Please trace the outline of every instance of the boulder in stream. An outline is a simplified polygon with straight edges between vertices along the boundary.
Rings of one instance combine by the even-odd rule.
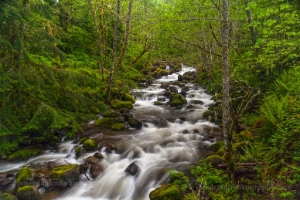
[[[79,165],[75,164],[71,164],[73,165],[68,165],[56,167],[52,170],[51,174],[52,182],[54,186],[58,186],[63,187],[70,186],[74,185],[78,180],[79,182]]]
[[[0,174],[0,187],[7,187],[14,182],[15,179],[13,174],[7,173],[3,173],[5,174]]]
[[[21,187],[27,185],[32,185],[33,181],[34,174],[33,173],[31,169],[30,168],[25,166],[26,167],[22,167],[19,171],[16,176],[16,181],[17,187]]]
[[[104,171],[103,166],[99,163],[93,163],[90,168],[90,172],[93,178],[96,178],[101,173]]]
[[[181,200],[183,196],[182,192],[179,185],[175,184],[166,184],[164,185],[163,185],[150,192],[149,196],[150,198],[150,200],[160,200],[164,199]]]
[[[22,187],[17,190],[16,196],[17,196],[19,200],[40,200],[41,198],[39,191],[35,186],[24,186]]]
[[[139,172],[139,168],[137,164],[135,163],[137,162],[132,162],[125,170],[125,172],[133,176],[137,174]]]

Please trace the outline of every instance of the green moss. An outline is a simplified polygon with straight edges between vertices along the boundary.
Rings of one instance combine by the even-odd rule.
[[[212,163],[213,165],[213,166],[221,163],[225,161],[224,160],[221,156],[217,155],[210,155],[212,156],[208,156],[205,160],[209,163]]]
[[[4,194],[0,194],[0,199],[3,200],[18,200],[16,196],[14,195],[13,195],[6,193],[2,193]]]
[[[114,112],[110,111],[106,111],[103,115],[103,117],[108,118],[116,117],[116,114]]]
[[[84,149],[88,151],[91,151],[95,150],[97,146],[97,142],[93,139],[87,139],[83,144]]]
[[[225,146],[221,146],[216,153],[217,155],[222,156],[224,155],[225,150]]]
[[[204,102],[200,100],[195,100],[194,103],[197,104],[202,104],[200,105],[204,104]]]
[[[80,144],[82,144],[89,138],[86,137],[84,137],[80,139]]]
[[[7,160],[11,161],[14,160],[25,160],[38,155],[41,154],[41,150],[18,150],[7,157]]]
[[[223,146],[224,146],[224,141],[223,140],[216,143],[211,145],[209,148],[210,149],[216,152]]]
[[[137,128],[141,128],[142,126],[142,121],[138,120],[134,118],[130,118],[128,121],[128,124],[132,127]]]
[[[161,105],[163,104],[159,101],[156,101],[155,100],[154,105]]]
[[[96,120],[94,123],[94,125],[100,126],[102,127],[111,128],[116,121],[116,119],[112,118],[108,118],[104,117],[106,118],[101,118]]]
[[[203,118],[208,119],[210,115],[211,116],[215,114],[214,113],[212,110],[208,110],[203,113]]]
[[[25,181],[29,179],[33,178],[33,174],[30,168],[26,167],[22,167],[19,171],[16,176],[16,183],[24,182]]]
[[[135,99],[134,98],[131,94],[125,93],[125,94],[122,100],[125,101],[129,101],[133,103],[135,103]]]
[[[170,94],[170,105],[175,107],[178,106],[182,105],[187,103],[186,97],[185,99],[182,95],[172,92]]]
[[[181,200],[183,195],[182,194],[181,189],[180,191],[180,186],[176,184],[166,184],[154,190],[149,194],[150,200]]]
[[[179,100],[177,99],[172,101],[171,100],[170,105],[174,107],[182,105],[182,102]]]
[[[119,131],[127,129],[127,125],[124,123],[116,123],[112,126],[112,130],[116,130]]]
[[[51,175],[52,178],[56,180],[60,180],[64,178],[64,175],[65,177],[67,173],[79,167],[77,164],[71,164],[73,165],[68,165],[56,167],[52,170]]]
[[[133,107],[133,105],[131,101],[123,101],[115,99],[110,101],[110,106],[111,104],[112,108],[119,109],[123,108],[132,109]]]
[[[34,186],[22,186],[24,187],[20,187],[17,191],[17,193],[24,193],[33,189]]]
[[[243,138],[248,140],[252,139],[252,133],[250,131],[246,130],[239,133],[239,135]]]
[[[209,195],[210,199],[215,200],[225,200],[225,198],[222,193],[218,193],[210,192]]]
[[[197,194],[191,193],[187,194],[186,194],[183,199],[184,200],[199,200],[199,197],[198,199]]]

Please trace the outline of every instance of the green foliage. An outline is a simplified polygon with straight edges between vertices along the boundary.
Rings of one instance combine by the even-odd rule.
[[[16,160],[25,160],[38,155],[41,154],[41,150],[19,150],[13,153],[8,156],[7,155],[7,160],[11,161]]]

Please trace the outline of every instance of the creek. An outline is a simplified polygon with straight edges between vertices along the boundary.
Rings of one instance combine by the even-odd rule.
[[[135,89],[131,91],[134,96],[136,101],[133,108],[130,112],[133,116],[143,122],[143,128],[124,134],[119,134],[105,135],[106,140],[111,142],[118,147],[116,151],[108,152],[104,146],[100,151],[105,158],[101,161],[104,171],[97,177],[92,180],[88,170],[87,175],[91,180],[91,182],[82,174],[79,182],[59,195],[56,199],[63,200],[74,200],[79,199],[90,200],[94,199],[135,200],[144,200],[149,199],[149,194],[152,190],[169,181],[169,176],[165,169],[175,169],[181,171],[187,170],[191,164],[197,164],[203,155],[208,146],[215,142],[215,138],[208,136],[211,131],[218,130],[218,126],[203,119],[202,114],[207,110],[209,105],[213,103],[212,96],[206,93],[204,89],[195,84],[189,83],[185,84],[185,90],[187,103],[181,109],[168,106],[168,98],[163,97],[165,90],[161,86],[167,83],[181,92],[182,88],[174,84],[178,80],[178,76],[183,74],[188,71],[194,71],[194,68],[183,66],[181,71],[155,80],[151,85],[144,89]],[[74,147],[79,144],[75,141],[66,141],[61,143],[59,150],[55,153],[49,152],[31,159],[26,162],[10,164],[12,163],[7,163],[0,166],[0,172],[17,169],[25,165],[52,162],[63,165],[67,162],[81,164],[86,157],[91,156],[96,152],[87,153],[76,159]],[[136,174],[129,174],[125,171],[132,162],[136,169]],[[103,133],[95,127],[92,135],[102,137]],[[162,105],[153,105],[158,99]],[[200,100],[201,104],[195,103]]]

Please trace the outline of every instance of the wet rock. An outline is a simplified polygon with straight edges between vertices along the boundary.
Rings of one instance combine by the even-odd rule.
[[[158,122],[158,127],[163,128],[168,126],[168,122],[165,118],[159,117]]]
[[[183,195],[179,185],[175,184],[166,184],[164,185],[163,185],[150,192],[149,196],[150,198],[150,200],[160,200],[164,199],[181,200],[183,196]]]
[[[193,109],[197,107],[195,106],[190,104],[191,105],[189,105],[185,108],[189,109]]]
[[[6,174],[0,174],[0,187],[7,187],[14,182],[15,179],[13,174],[9,174],[10,173]]]
[[[44,189],[49,189],[51,185],[51,180],[47,180],[46,178],[41,178],[40,182],[40,186],[46,188]]]
[[[93,139],[90,138],[90,139],[85,140],[83,143],[83,148],[88,151],[92,151],[96,149],[97,147],[97,142]]]
[[[178,75],[178,81],[183,81],[183,75]]]
[[[93,164],[98,162],[101,160],[99,159],[98,158],[93,156],[89,156],[89,157],[85,159],[85,162],[89,164]]]
[[[88,163],[83,163],[85,164],[81,164],[79,167],[79,172],[82,173],[86,173],[88,169],[88,165],[89,167]]]
[[[101,174],[104,170],[102,165],[99,163],[96,163],[92,164],[90,168],[90,172],[93,178],[95,178]]]
[[[163,102],[166,101],[166,97],[164,96],[158,96],[157,99],[157,101]]]
[[[19,171],[16,176],[16,181],[17,187],[21,187],[27,185],[31,185],[33,183],[33,179],[34,175],[32,171],[29,167],[22,167]]]
[[[93,156],[101,160],[102,159],[104,159],[104,157],[100,152],[96,152]]]
[[[134,118],[130,118],[128,121],[129,126],[135,128],[141,128],[142,126],[142,121],[139,120]]]
[[[189,87],[185,86],[182,88],[181,87],[181,91],[182,91],[186,92],[189,91]]]
[[[198,129],[194,129],[192,132],[196,134],[200,134],[199,133]]]
[[[52,183],[54,185],[63,187],[70,186],[74,185],[75,182],[79,181],[79,165],[75,164],[71,164],[73,165],[68,165],[56,167],[53,169],[51,173]]]
[[[184,135],[185,134],[188,134],[190,132],[187,130],[183,130]]]
[[[160,87],[160,88],[167,89],[169,86],[170,85],[166,83],[162,83]]]
[[[199,100],[194,100],[194,104],[198,104],[203,105],[205,103],[203,101]]]
[[[17,191],[16,196],[17,196],[19,200],[40,200],[41,198],[39,191],[35,186],[26,186],[19,188]]]
[[[196,79],[197,77],[197,75],[195,71],[187,71],[189,72],[185,72],[183,75],[183,79],[187,81],[191,81]]]
[[[171,92],[178,93],[178,92],[177,88],[172,86],[173,87],[169,87],[169,91]]]
[[[87,151],[82,147],[84,146],[79,146],[75,148],[75,150],[76,158],[77,158],[86,153]]]
[[[136,162],[132,162],[125,170],[125,172],[133,176],[137,174],[139,170],[138,164],[137,166]]]

